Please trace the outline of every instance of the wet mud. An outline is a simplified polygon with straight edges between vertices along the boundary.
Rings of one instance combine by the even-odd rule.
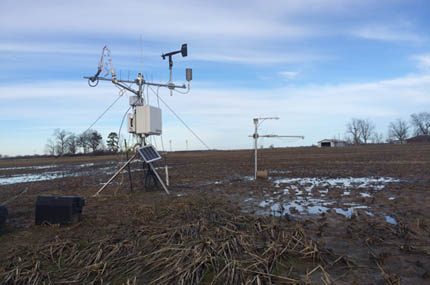
[[[299,284],[303,283],[330,284],[429,284],[430,275],[430,145],[380,145],[330,149],[304,148],[271,149],[259,151],[260,168],[269,172],[269,179],[253,181],[252,151],[216,151],[168,153],[165,157],[169,167],[171,196],[158,187],[144,189],[144,167],[139,160],[132,165],[133,194],[131,193],[127,172],[122,173],[99,197],[91,197],[115,171],[125,158],[118,156],[20,160],[0,160],[0,202],[6,202],[10,212],[6,233],[0,236],[0,281],[14,283],[68,282],[143,283],[172,284],[223,283]],[[84,220],[70,227],[61,227],[54,225],[34,226],[34,203],[38,194],[80,195],[85,197]],[[164,177],[164,160],[157,165],[160,174]]]

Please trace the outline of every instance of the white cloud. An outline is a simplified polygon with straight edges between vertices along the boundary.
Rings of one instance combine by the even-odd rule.
[[[390,41],[418,42],[423,42],[428,40],[428,39],[419,34],[412,31],[408,24],[407,26],[399,25],[391,25],[393,26],[379,24],[378,22],[373,24],[367,24],[361,27],[356,28],[351,31],[351,35],[358,37],[371,40]]]
[[[430,71],[430,52],[429,54],[425,54],[412,56],[412,59],[417,63],[417,67],[422,70],[426,72]]]
[[[296,79],[296,78],[299,73],[300,72],[288,71],[281,71],[283,72],[279,72],[280,76],[287,80],[292,80]]]
[[[76,0],[67,2],[50,0],[40,3],[28,0],[2,2],[2,15],[0,19],[0,33],[10,35],[22,34],[33,37],[43,35],[54,37],[74,38],[78,35],[85,35],[100,39],[107,38],[136,38],[142,34],[144,39],[149,38],[165,41],[183,40],[209,42],[215,45],[222,44],[226,41],[240,45],[247,41],[254,43],[266,40],[290,40],[313,37],[329,34],[344,34],[344,29],[336,21],[344,17],[351,21],[357,20],[357,11],[371,11],[379,7],[385,8],[389,1],[351,0],[326,0],[264,1],[260,0],[248,1],[176,1],[172,0],[156,1],[148,1],[130,0],[123,4],[113,0],[97,1]],[[396,37],[392,30],[385,27],[372,27],[359,29],[355,34],[368,38],[391,39]],[[334,21],[326,21],[334,17]]]
[[[243,8],[243,5],[230,4],[219,2],[183,1],[129,1],[122,6],[115,1],[77,1],[68,1],[70,2],[46,1],[42,4],[31,1],[23,1],[3,6],[3,11],[9,11],[3,14],[0,20],[1,28],[4,32],[21,32],[53,34],[63,32],[70,34],[79,33],[102,36],[107,34],[127,37],[141,34],[145,36],[163,38],[214,38],[255,38],[262,39],[276,36],[289,37],[300,37],[313,32],[302,25],[280,21],[273,21],[272,14],[263,14],[256,10]]]
[[[268,124],[268,131],[279,134],[291,134],[304,135],[306,140],[297,143],[311,144],[323,137],[330,137],[334,134],[343,134],[346,122],[352,117],[370,118],[380,125],[389,120],[399,117],[408,117],[411,113],[420,111],[430,106],[430,75],[423,75],[397,78],[389,80],[355,84],[321,85],[311,85],[260,90],[250,89],[231,89],[207,84],[203,87],[195,86],[189,95],[176,94],[171,98],[165,89],[161,94],[166,102],[213,148],[249,148],[249,135],[252,131],[252,118],[256,116],[279,116],[282,120]],[[118,95],[116,88],[109,84],[102,84],[96,88],[88,88],[85,82],[54,82],[35,84],[11,84],[7,86],[0,86],[0,98],[3,102],[0,107],[2,132],[7,132],[12,136],[20,131],[21,126],[25,128],[31,125],[34,136],[40,131],[38,149],[42,149],[46,140],[47,128],[64,128],[78,133],[83,131]],[[192,148],[203,148],[170,112],[163,106],[164,136],[166,142],[171,137],[176,141],[189,140]],[[103,118],[94,128],[107,132],[118,129],[123,114],[128,107],[128,100],[124,97]],[[150,102],[155,105],[155,98],[151,95]]]

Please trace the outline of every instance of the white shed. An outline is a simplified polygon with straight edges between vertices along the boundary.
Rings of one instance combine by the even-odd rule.
[[[323,139],[325,140],[318,141],[318,147],[342,147],[346,146],[347,143],[344,141],[333,139]]]

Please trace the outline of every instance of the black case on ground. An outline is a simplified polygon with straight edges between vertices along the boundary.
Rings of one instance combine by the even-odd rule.
[[[85,201],[83,197],[75,196],[66,196],[44,195],[38,196],[36,201],[35,220],[36,225],[39,225],[45,222],[53,224],[70,225],[77,222],[81,220],[82,211]]]
[[[8,211],[6,207],[4,206],[0,206],[0,232],[4,229],[8,215]]]

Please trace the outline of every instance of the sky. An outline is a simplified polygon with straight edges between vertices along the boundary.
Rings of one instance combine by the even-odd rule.
[[[189,94],[170,93],[165,89],[158,90],[161,97],[212,149],[239,149],[252,148],[253,118],[279,116],[280,120],[268,120],[260,125],[260,134],[295,135],[305,136],[304,140],[296,139],[264,138],[259,141],[261,145],[278,147],[312,145],[325,138],[345,138],[346,124],[353,118],[368,119],[375,124],[377,132],[387,135],[388,124],[398,118],[409,121],[411,113],[430,112],[430,0],[369,0],[211,1],[108,1],[61,1],[43,0],[39,1],[1,0],[0,16],[0,155],[43,154],[46,142],[57,128],[78,134],[86,130],[120,94],[118,89],[110,82],[102,82],[92,89],[83,77],[95,74],[103,45],[107,45],[111,51],[112,64],[121,79],[135,79],[140,71],[148,82],[168,82],[168,62],[160,57],[162,53],[180,49],[182,43],[188,43],[188,57],[174,56],[174,83],[185,84],[185,67],[194,69]],[[161,148],[177,150],[192,149],[206,149],[162,103],[163,137],[154,137],[152,142]],[[128,107],[130,93],[126,93],[93,127],[106,138],[109,132],[120,132],[126,139],[130,138],[121,122]],[[158,106],[156,96],[150,90],[145,93],[150,105]]]

